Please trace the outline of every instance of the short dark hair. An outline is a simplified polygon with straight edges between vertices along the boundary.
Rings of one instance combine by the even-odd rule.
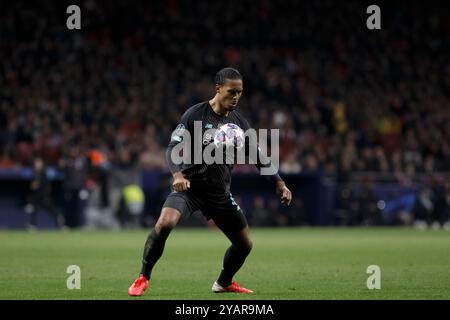
[[[224,84],[226,79],[233,80],[242,80],[243,78],[239,71],[233,68],[227,67],[226,67],[217,72],[215,78],[215,84],[223,85]]]

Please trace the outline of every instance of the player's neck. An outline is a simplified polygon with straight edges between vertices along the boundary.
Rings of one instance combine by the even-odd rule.
[[[209,103],[213,110],[216,114],[223,117],[227,117],[229,113],[229,111],[222,107],[216,99],[217,98],[214,98],[210,100]]]

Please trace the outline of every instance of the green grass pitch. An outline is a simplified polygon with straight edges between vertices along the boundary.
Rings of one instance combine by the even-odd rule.
[[[174,230],[167,242],[164,254],[154,270],[150,287],[143,297],[133,298],[127,297],[127,289],[139,272],[142,250],[147,235],[147,231],[78,231],[74,232],[40,231],[32,233],[13,231],[0,231],[0,299],[216,299],[439,299],[450,299],[450,233],[446,231],[422,231],[400,228],[275,228],[265,229],[251,228],[251,236],[255,247],[235,279],[241,284],[256,291],[253,295],[213,294],[210,289],[220,270],[224,253],[229,243],[219,230],[179,228]],[[66,272],[68,265],[78,265],[81,269],[81,290],[67,290],[66,281],[69,276]],[[381,270],[381,290],[369,290],[365,284],[369,276],[366,272],[368,265],[378,265]]]

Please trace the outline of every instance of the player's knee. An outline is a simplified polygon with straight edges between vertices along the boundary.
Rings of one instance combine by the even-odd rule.
[[[164,235],[168,235],[171,231],[176,225],[179,219],[175,216],[166,214],[162,214],[159,218],[155,226],[155,231],[159,234]]]
[[[248,240],[241,245],[239,249],[240,250],[242,254],[247,255],[250,253],[253,247],[253,242],[250,240]]]
[[[253,247],[253,242],[250,240],[249,239],[247,246],[248,253],[250,253]]]
[[[155,226],[155,230],[158,235],[160,235],[167,236],[175,226],[175,224],[173,221],[167,220],[163,220],[159,219]]]

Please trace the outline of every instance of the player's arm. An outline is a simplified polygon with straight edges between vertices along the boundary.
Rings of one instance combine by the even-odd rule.
[[[275,183],[276,187],[276,192],[280,197],[282,203],[289,206],[292,199],[292,193],[287,187],[285,183],[279,175],[280,174],[276,173],[272,175],[266,175],[267,178]],[[255,165],[260,172],[262,168],[267,168],[273,165],[272,164],[267,156],[262,153],[261,149],[258,146],[246,145],[246,150],[255,150],[251,148],[256,148],[257,152],[257,159],[252,159],[255,163]],[[249,129],[250,127],[249,123],[243,118],[243,130],[245,131]],[[254,143],[251,141],[246,141],[247,144]]]
[[[276,173],[273,175],[268,175],[269,180],[274,181],[276,185],[276,192],[280,197],[282,203],[289,206],[292,199],[292,193],[287,187],[285,183],[279,175],[280,174]],[[255,166],[260,170],[261,170],[261,168],[269,167],[272,165],[269,159],[262,153],[259,147],[257,147],[258,153],[258,154]]]
[[[280,197],[282,203],[286,205],[290,205],[292,198],[292,194],[290,190],[287,187],[284,181],[282,180],[276,182],[276,191],[277,193]]]
[[[189,109],[182,117],[178,125],[172,134],[171,139],[167,148],[166,153],[166,159],[170,170],[173,176],[173,189],[178,192],[184,191],[190,188],[190,181],[185,178],[182,172],[182,163],[175,163],[174,159],[172,158],[174,149],[177,146],[181,143],[185,143],[184,139],[186,134],[190,134],[192,131],[192,123],[189,111]],[[185,147],[191,147],[190,145]]]

